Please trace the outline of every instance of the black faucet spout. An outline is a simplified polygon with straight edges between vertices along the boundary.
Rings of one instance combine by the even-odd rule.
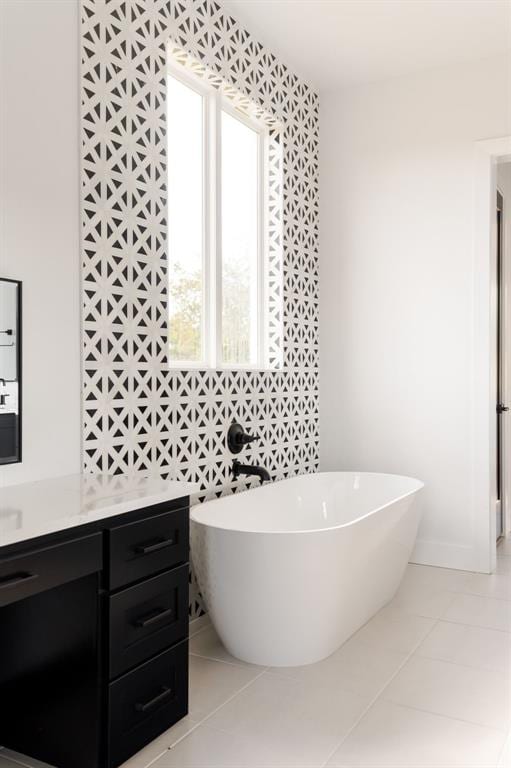
[[[270,481],[271,477],[268,471],[263,467],[259,466],[245,465],[241,464],[238,460],[233,460],[232,471],[234,479],[237,479],[240,475],[255,476],[259,477],[261,484],[266,481]]]

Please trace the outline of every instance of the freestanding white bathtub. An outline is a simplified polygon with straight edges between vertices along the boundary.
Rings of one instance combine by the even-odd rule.
[[[414,498],[424,484],[409,477],[368,473],[333,472],[300,476],[192,507],[191,515],[192,557],[199,585],[213,624],[226,648],[233,656],[251,663],[274,666],[291,666],[309,664],[327,657],[395,595],[414,544],[420,516]]]

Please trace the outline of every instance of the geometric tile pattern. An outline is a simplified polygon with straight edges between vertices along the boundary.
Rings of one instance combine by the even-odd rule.
[[[85,471],[128,473],[141,470],[155,471],[202,483],[205,498],[245,487],[244,480],[234,486],[229,477],[230,458],[225,445],[226,431],[234,416],[262,439],[245,451],[247,460],[265,465],[276,479],[317,470],[319,457],[318,278],[318,97],[212,0],[82,0],[81,136],[82,140],[81,175],[83,329],[83,450]],[[203,370],[177,371],[168,368],[167,351],[166,67],[169,41],[218,78],[218,85],[244,97],[266,115],[273,116],[270,146],[271,187],[268,243],[273,301],[269,312],[272,371]],[[191,616],[201,613],[200,596],[192,589]]]

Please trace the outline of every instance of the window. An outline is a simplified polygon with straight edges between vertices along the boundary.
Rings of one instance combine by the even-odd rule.
[[[170,346],[171,360],[192,363],[203,361],[205,355],[204,248],[204,101],[202,96],[176,79],[169,77],[168,98],[172,108],[172,114],[180,119],[170,118],[168,123],[169,173],[168,205],[169,209],[169,278]]]
[[[264,332],[265,299],[264,280],[264,221],[263,210],[265,170],[264,163],[266,127],[237,110],[229,99],[211,86],[181,74],[168,76],[167,102],[168,108],[169,304],[169,355],[171,365],[182,367],[264,367],[266,359]]]

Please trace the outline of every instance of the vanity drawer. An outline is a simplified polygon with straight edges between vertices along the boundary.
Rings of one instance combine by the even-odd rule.
[[[64,543],[33,551],[29,553],[0,560],[0,608],[7,605],[98,571],[102,570],[102,533],[96,533]]]
[[[188,565],[183,565],[171,571],[149,579],[136,586],[127,588],[111,597],[109,621],[110,631],[109,651],[110,665],[110,678],[116,677],[186,637],[188,632]]]
[[[116,589],[187,561],[189,548],[189,507],[183,509],[151,517],[141,521],[112,528],[109,533],[109,552],[110,556],[109,583],[110,589]]]
[[[109,686],[109,767],[118,766],[145,745],[187,714],[188,708],[188,641],[186,640],[170,650],[163,653],[124,676]]]

